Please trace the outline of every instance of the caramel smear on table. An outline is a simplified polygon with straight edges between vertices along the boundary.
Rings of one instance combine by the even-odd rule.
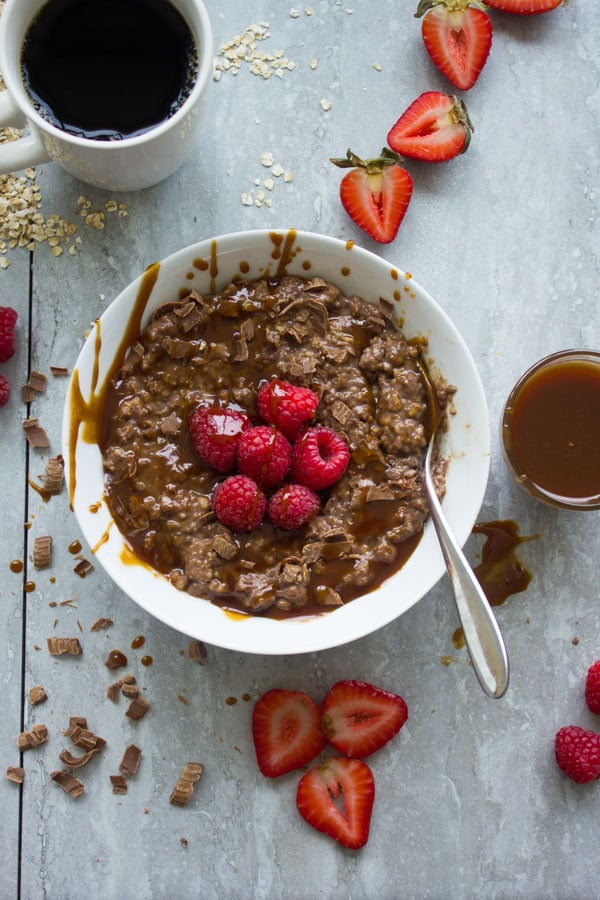
[[[474,571],[492,607],[502,605],[511,595],[525,591],[530,583],[532,575],[523,565],[515,553],[520,544],[537,539],[540,535],[523,536],[519,534],[519,526],[514,520],[498,520],[489,522],[476,524],[473,529],[473,534],[484,534],[486,539],[482,549],[482,562],[474,567]],[[456,650],[465,647],[464,631],[459,626],[452,635],[452,640]]]

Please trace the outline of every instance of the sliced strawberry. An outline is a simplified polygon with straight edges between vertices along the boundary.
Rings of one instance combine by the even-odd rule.
[[[401,157],[393,151],[383,147],[380,157],[364,161],[348,149],[346,157],[341,159],[335,158],[330,160],[338,167],[353,169],[343,177],[340,186],[340,197],[343,205],[350,218],[372,238],[381,243],[389,243],[394,239],[404,216],[412,194],[413,182],[409,173],[399,165]]]
[[[358,849],[366,844],[369,834],[370,822],[375,792],[374,778],[368,766],[359,759],[331,758],[309,770],[299,781],[296,801],[299,812],[308,823],[350,849]],[[343,811],[340,805],[343,800]]]
[[[322,706],[321,726],[329,741],[338,751],[355,758],[364,758],[379,749],[396,734],[408,719],[408,708],[402,697],[361,681],[350,680],[337,682],[329,691]]]
[[[310,762],[326,745],[327,741],[319,726],[320,720],[320,710],[314,700],[305,693],[280,689],[273,689],[264,694],[255,705],[252,718],[252,729],[258,766],[263,775],[273,778],[293,770]]]
[[[476,0],[420,0],[415,17],[424,16],[422,27],[422,36],[426,49],[435,65],[460,90],[468,90],[475,84],[490,52],[492,41],[492,26],[490,18],[484,11],[484,6]]]
[[[547,12],[557,8],[559,6],[565,4],[565,0],[485,0],[485,5],[494,9],[510,13],[522,15],[529,15]]]
[[[467,150],[473,128],[464,102],[455,97],[435,91],[422,93],[407,109],[388,133],[388,142],[390,147],[405,156],[431,162],[441,162],[451,159]]]

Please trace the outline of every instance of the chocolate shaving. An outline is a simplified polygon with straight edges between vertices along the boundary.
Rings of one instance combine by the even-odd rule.
[[[203,642],[198,640],[190,643],[188,646],[188,655],[190,659],[202,665],[207,656],[207,651]]]
[[[234,353],[231,359],[235,362],[243,362],[247,360],[249,356],[249,352],[247,342],[240,336],[234,339]]]
[[[180,839],[180,843],[185,850],[188,846],[188,841],[185,837],[181,837]]]
[[[33,448],[46,448],[50,446],[50,442],[46,431],[40,426],[37,418],[28,418],[23,421],[22,426],[29,444]]]
[[[115,670],[126,666],[128,661],[124,653],[118,649],[114,649],[109,654],[104,664],[110,671]]]
[[[36,395],[34,390],[30,386],[29,384],[25,384],[21,386],[20,394],[21,393],[21,401],[25,403],[30,403],[34,400]]]
[[[177,434],[181,430],[182,421],[174,412],[161,421],[159,426],[161,433],[168,436],[169,435]]]
[[[135,698],[139,696],[139,689],[136,684],[128,683],[124,683],[121,687],[121,691],[124,696],[130,699]]]
[[[53,375],[59,377],[64,377],[69,375],[69,368],[62,366],[51,365],[50,370]]]
[[[136,679],[133,675],[127,674],[107,687],[106,694],[107,698],[114,702],[117,700],[121,692],[122,687],[125,685],[135,684]]]
[[[321,606],[327,607],[340,606],[344,604],[339,593],[329,586],[323,586],[314,591],[314,598],[317,604]]]
[[[48,739],[48,730],[46,724],[37,724],[32,727],[30,731],[25,731],[20,734],[17,739],[17,746],[22,751],[35,748],[46,742]]]
[[[6,771],[6,778],[10,781],[17,784],[22,784],[24,779],[25,772],[23,768],[14,766],[9,766]]]
[[[126,778],[122,775],[111,775],[109,776],[112,786],[112,790],[113,794],[123,795],[128,793],[128,786]]]
[[[46,390],[47,382],[47,375],[36,370],[32,370],[29,377],[28,386],[34,391],[38,393],[42,393]]]
[[[73,570],[76,574],[83,578],[94,568],[92,564],[86,558],[81,558]]]
[[[220,557],[228,560],[233,559],[237,556],[238,550],[237,544],[225,534],[220,533],[215,536],[212,542],[212,547]]]
[[[335,399],[331,405],[331,411],[333,416],[342,426],[346,427],[353,421],[355,417],[353,412],[349,406],[339,399]]]
[[[103,749],[107,743],[105,739],[96,735],[86,727],[78,725],[75,721],[71,721],[67,729],[63,733],[66,737],[70,738],[73,744],[79,748],[84,750]]]
[[[242,340],[246,342],[250,342],[254,338],[255,332],[255,328],[254,323],[252,319],[246,319],[241,322],[240,327],[240,336]]]
[[[39,685],[34,685],[30,690],[28,695],[29,701],[32,705],[36,705],[40,704],[44,702],[48,699],[48,695],[43,687]]]
[[[84,792],[85,788],[83,783],[69,772],[65,770],[59,770],[51,773],[50,777],[54,781],[73,799],[77,798]]]
[[[131,744],[125,748],[123,756],[119,765],[119,771],[124,775],[131,777],[136,775],[141,760],[142,750],[135,745]]]
[[[177,697],[180,702],[185,705],[189,705],[189,700],[183,695],[178,693]]]
[[[132,700],[125,714],[126,716],[134,721],[137,721],[143,718],[151,707],[151,704],[146,699],[141,696],[138,696]]]
[[[33,550],[33,564],[36,569],[44,569],[50,567],[51,559],[52,538],[49,534],[35,538]]]
[[[388,500],[394,500],[395,498],[394,492],[386,485],[371,485],[366,492],[366,503],[377,501]]]
[[[192,762],[185,765],[178,781],[170,796],[170,803],[180,806],[186,806],[194,792],[194,784],[200,779],[203,769],[203,765],[196,762]]]
[[[69,727],[76,725],[83,729],[87,729],[88,725],[86,717],[78,716],[71,716],[69,719]]]
[[[381,311],[383,315],[387,320],[391,320],[393,318],[394,304],[386,298],[379,296],[379,306]]]
[[[108,628],[114,624],[112,619],[108,618],[98,618],[91,626],[89,631],[94,632],[104,629]]]
[[[322,278],[318,277],[313,277],[313,278],[305,280],[301,286],[301,290],[308,293],[308,292],[320,290],[328,287],[327,283]]]
[[[47,464],[44,475],[43,488],[46,493],[53,495],[57,495],[61,493],[64,478],[63,459],[61,455],[50,459]]]
[[[82,648],[78,638],[49,637],[47,640],[48,649],[51,655],[61,655],[66,654],[78,656],[82,654]]]
[[[78,768],[87,764],[93,756],[100,752],[104,748],[100,746],[96,746],[86,751],[83,755],[78,757],[73,755],[68,749],[61,750],[59,757],[60,761],[69,768]]]

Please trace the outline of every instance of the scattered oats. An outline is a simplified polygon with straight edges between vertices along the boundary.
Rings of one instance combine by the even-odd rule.
[[[262,52],[257,50],[257,43],[270,37],[268,22],[251,23],[241,35],[236,35],[229,41],[221,45],[213,61],[213,79],[218,82],[224,73],[229,73],[233,76],[237,75],[244,63],[248,64],[251,73],[268,80],[273,73],[282,78],[281,69],[293,69],[296,64],[286,58],[283,50],[277,50],[273,52]]]
[[[250,192],[246,192],[241,195],[241,199],[242,205],[248,206],[252,206],[254,201],[253,202],[253,197]]]
[[[261,190],[256,193],[256,200],[257,200],[262,203],[262,202],[265,198],[265,193]]]
[[[269,178],[264,180],[264,187],[269,191],[273,190],[274,184],[274,183],[273,179]],[[260,183],[259,181],[256,183]]]
[[[313,9],[310,7],[305,7],[305,9],[304,11],[307,16],[311,16],[313,13]]]
[[[10,263],[10,262],[7,257],[2,257],[0,260],[0,269],[5,269],[9,267]]]
[[[309,63],[309,67],[313,70],[315,70],[316,69],[318,64],[318,60],[316,59],[311,59]]]
[[[298,10],[294,8],[293,7],[290,11],[289,15],[293,18],[299,18],[300,14]]]
[[[272,166],[272,175],[276,177],[278,177],[284,174],[284,170],[282,166],[278,163]]]
[[[270,207],[272,206],[272,202],[271,198],[266,198],[264,202],[264,205],[268,207]]]
[[[255,116],[254,119],[254,123],[256,124],[260,124],[260,120],[261,121],[259,116]]]
[[[293,179],[292,173],[289,171],[285,171],[283,174],[283,178],[284,182],[288,183],[292,181]]]
[[[347,8],[346,11],[347,14],[350,15],[353,13],[353,9],[349,8]]]
[[[118,207],[118,203],[114,200],[110,200],[105,202],[105,209],[109,212],[113,212],[117,211]]]
[[[262,200],[257,197],[256,197],[254,201],[254,205],[259,208],[260,207],[262,206]]]
[[[259,178],[255,178],[254,182],[255,186],[260,186],[261,182]]]
[[[330,101],[326,99],[321,99],[320,104],[321,108],[325,111],[329,111],[332,107],[332,105]]]
[[[260,163],[265,167],[269,168],[273,166],[273,154],[270,152],[264,152],[260,157]]]
[[[377,63],[373,63],[373,68],[377,71],[382,71],[382,68],[380,64],[376,62]]]

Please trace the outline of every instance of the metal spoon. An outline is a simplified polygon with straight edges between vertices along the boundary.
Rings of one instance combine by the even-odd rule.
[[[419,360],[419,368],[426,388],[430,415],[429,430],[429,440],[424,463],[424,480],[431,516],[446,564],[461,625],[476,675],[483,690],[489,697],[498,698],[503,696],[508,686],[509,670],[506,648],[498,625],[486,596],[480,584],[449,527],[436,492],[431,469],[431,462],[436,436],[442,417],[436,392],[424,363]]]

